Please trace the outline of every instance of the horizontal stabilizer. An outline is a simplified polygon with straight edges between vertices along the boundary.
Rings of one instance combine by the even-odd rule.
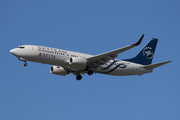
[[[173,61],[166,61],[164,62],[158,63],[149,65],[143,66],[143,68],[148,69],[153,69],[168,63]]]

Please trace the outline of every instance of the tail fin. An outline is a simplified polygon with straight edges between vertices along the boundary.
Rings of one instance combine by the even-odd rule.
[[[159,39],[153,38],[152,38],[148,44],[133,58],[124,60],[127,61],[132,62],[144,65],[148,65],[151,64],[153,59],[156,47],[158,40]]]

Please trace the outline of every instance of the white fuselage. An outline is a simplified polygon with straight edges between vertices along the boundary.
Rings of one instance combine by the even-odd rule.
[[[69,69],[69,59],[73,57],[87,58],[92,57],[93,57],[93,55],[83,54],[84,53],[75,52],[59,49],[52,48],[48,47],[32,45],[23,45],[23,47],[19,48],[12,49],[11,52],[13,54],[17,57],[20,58],[22,58],[28,61],[37,62],[45,64],[55,65],[56,66],[60,66],[66,69]],[[121,60],[110,60],[104,64],[100,65],[101,66],[94,70],[94,72],[104,74],[121,76],[130,75],[141,75],[145,73],[149,73],[153,71],[145,69],[142,67],[143,65],[130,62]]]

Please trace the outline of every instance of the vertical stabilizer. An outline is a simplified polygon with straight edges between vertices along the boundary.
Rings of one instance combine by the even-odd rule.
[[[151,64],[153,59],[156,47],[158,40],[159,39],[153,38],[152,38],[148,44],[133,58],[124,60],[127,61],[132,62],[144,65],[148,65]]]

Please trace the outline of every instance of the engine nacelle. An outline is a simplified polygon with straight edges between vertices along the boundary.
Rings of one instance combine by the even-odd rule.
[[[59,66],[52,66],[50,69],[50,73],[58,75],[66,76],[68,73],[63,67]]]
[[[69,64],[71,69],[81,70],[86,69],[87,65],[87,60],[83,58],[73,57],[71,59],[70,57]]]

